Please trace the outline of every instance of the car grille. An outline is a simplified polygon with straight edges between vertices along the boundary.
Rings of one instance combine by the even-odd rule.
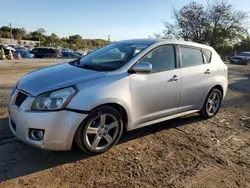
[[[24,93],[19,91],[16,98],[15,104],[19,107],[20,107],[23,102],[28,98],[28,95]]]

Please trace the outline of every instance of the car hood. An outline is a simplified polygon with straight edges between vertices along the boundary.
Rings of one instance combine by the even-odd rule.
[[[36,96],[42,93],[53,90],[58,89],[65,87],[74,85],[78,83],[84,82],[95,79],[103,77],[108,73],[106,72],[101,72],[89,70],[73,66],[67,63],[64,63],[56,65],[36,70],[30,73],[29,73],[22,78],[20,80],[18,84],[18,89],[20,89],[28,93],[33,96]]]

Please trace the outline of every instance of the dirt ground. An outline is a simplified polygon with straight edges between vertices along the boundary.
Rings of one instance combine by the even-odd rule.
[[[35,62],[6,62],[0,61],[0,187],[96,187],[195,187],[199,188],[206,187],[250,187],[250,117],[250,82],[250,67],[245,66],[229,65],[229,91],[221,109],[215,118],[206,120],[195,114],[125,133],[118,145],[106,153],[96,156],[88,156],[74,147],[72,151],[62,152],[43,151],[24,144],[13,137],[8,127],[8,112],[7,107],[9,94],[14,83],[24,74],[34,69],[51,64],[49,60],[45,61]]]

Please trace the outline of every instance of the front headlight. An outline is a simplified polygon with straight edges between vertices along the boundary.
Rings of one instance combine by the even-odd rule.
[[[70,101],[77,92],[76,88],[72,87],[67,87],[69,88],[66,88],[58,90],[45,93],[40,95],[36,97],[32,105],[32,110],[58,110],[64,108]]]

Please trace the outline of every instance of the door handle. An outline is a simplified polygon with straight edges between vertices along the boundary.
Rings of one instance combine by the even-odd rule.
[[[203,73],[206,74],[210,74],[211,73],[210,69],[208,69]]]
[[[175,75],[168,81],[173,82],[177,81],[181,78],[179,77],[176,75]]]

